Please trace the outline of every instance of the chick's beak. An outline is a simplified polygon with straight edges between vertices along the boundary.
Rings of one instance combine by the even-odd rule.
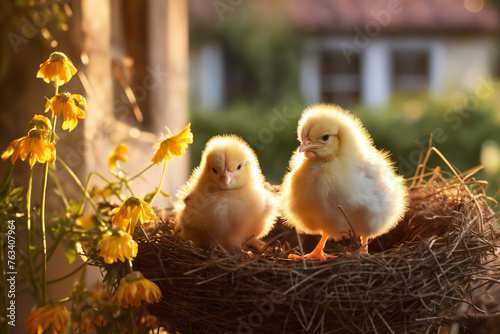
[[[226,167],[222,175],[221,176],[222,180],[228,185],[235,179],[235,176],[233,172],[232,172]]]
[[[309,151],[321,147],[318,145],[313,144],[311,140],[307,137],[308,138],[303,139],[302,145],[300,146],[299,151],[300,153]]]

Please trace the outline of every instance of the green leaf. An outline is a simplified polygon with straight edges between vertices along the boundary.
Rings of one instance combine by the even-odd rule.
[[[110,333],[113,328],[113,326],[112,322],[108,322],[105,326],[101,327],[98,326],[96,327],[95,328],[98,334],[105,334]]]
[[[160,193],[165,197],[169,199],[173,198],[169,195],[169,194],[165,192],[160,190]]]
[[[77,215],[80,209],[80,203],[72,200],[69,201],[70,210],[71,214],[75,216]]]
[[[28,4],[27,5],[27,0],[15,0],[14,3],[16,7],[21,8],[26,8]]]
[[[143,199],[143,201],[146,201],[144,202],[149,203],[152,198],[154,194],[154,192],[153,192],[146,194]]]
[[[76,249],[74,241],[67,243],[66,245],[63,252],[64,252],[64,254],[67,258],[69,262],[69,264],[72,264],[76,259]]]
[[[7,171],[1,184],[0,185],[0,196],[5,196],[10,190],[13,186],[13,181],[12,177],[13,167],[14,167],[13,163],[10,163],[8,167]]]
[[[15,198],[20,195],[23,190],[23,188],[21,187],[17,187],[13,189],[12,189],[8,196],[11,198]]]
[[[155,193],[155,191],[150,193],[149,193],[144,196],[143,201],[150,203],[150,202],[152,198]],[[158,192],[160,193],[165,197],[169,199],[172,197],[167,193],[161,190]]]

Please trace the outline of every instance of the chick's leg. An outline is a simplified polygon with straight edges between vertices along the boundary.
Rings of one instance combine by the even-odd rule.
[[[247,243],[257,249],[259,251],[261,251],[263,248],[263,246],[261,242],[255,238],[253,238]]]
[[[367,241],[367,238],[363,236],[360,236],[361,240],[361,246],[359,250],[359,254],[367,253],[368,255],[368,245],[364,242]],[[353,254],[349,252],[346,252],[347,257],[348,256],[352,256]],[[359,258],[359,256],[356,257]]]
[[[300,259],[311,260],[318,259],[322,261],[332,258],[337,258],[337,256],[329,255],[324,253],[323,250],[325,245],[328,238],[328,235],[325,233],[323,233],[321,239],[317,245],[312,252],[308,254],[303,257],[298,255],[290,254],[288,258],[293,259]]]
[[[361,253],[359,254],[368,253],[368,249],[367,238],[362,235],[361,236],[361,247],[359,252]]]

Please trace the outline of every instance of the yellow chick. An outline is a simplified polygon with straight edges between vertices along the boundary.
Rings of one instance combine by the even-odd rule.
[[[264,189],[264,179],[256,155],[244,140],[234,135],[215,136],[208,141],[202,154],[201,163],[193,172],[187,183],[177,194],[178,200],[175,205],[176,217],[177,224],[176,229],[183,240],[190,240],[195,244],[206,247],[215,241],[224,246],[237,246],[253,238],[249,243],[260,249],[261,247],[256,239],[265,236],[273,226],[277,213],[274,197],[272,193]]]
[[[403,178],[397,175],[387,153],[377,150],[360,120],[339,106],[320,104],[311,106],[304,111],[299,121],[297,132],[301,145],[294,153],[290,162],[290,171],[284,178],[281,201],[284,218],[300,232],[312,234],[321,234],[322,238],[314,250],[303,258],[323,260],[336,257],[325,254],[323,250],[328,237],[339,238],[342,232],[350,231],[350,221],[356,235],[361,237],[362,247],[360,252],[367,252],[366,239],[385,233],[391,229],[403,215],[406,208],[406,191]],[[346,216],[341,212],[339,205],[345,210]],[[292,254],[289,258],[302,258]]]

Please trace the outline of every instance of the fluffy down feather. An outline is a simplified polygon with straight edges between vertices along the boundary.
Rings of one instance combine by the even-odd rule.
[[[306,258],[323,259],[329,257],[321,251],[328,237],[339,238],[341,233],[351,230],[347,220],[338,207],[342,206],[357,235],[362,237],[362,243],[368,238],[385,233],[394,226],[404,213],[406,206],[406,192],[403,178],[397,175],[387,153],[377,150],[374,146],[372,140],[360,121],[350,113],[335,105],[312,105],[304,111],[299,121],[297,133],[302,146],[294,152],[290,164],[290,171],[284,178],[281,201],[283,214],[287,222],[295,227],[300,232],[312,234],[321,234],[323,238],[317,248]],[[361,251],[368,251],[365,246]]]
[[[208,141],[202,154],[201,163],[193,172],[187,183],[177,195],[178,200],[175,204],[178,233],[183,240],[192,240],[196,245],[207,246],[215,241],[224,246],[237,246],[253,237],[251,244],[259,248],[259,244],[255,240],[264,236],[269,232],[273,225],[276,217],[275,200],[272,193],[264,189],[264,179],[255,154],[245,141],[235,135],[215,136]]]

